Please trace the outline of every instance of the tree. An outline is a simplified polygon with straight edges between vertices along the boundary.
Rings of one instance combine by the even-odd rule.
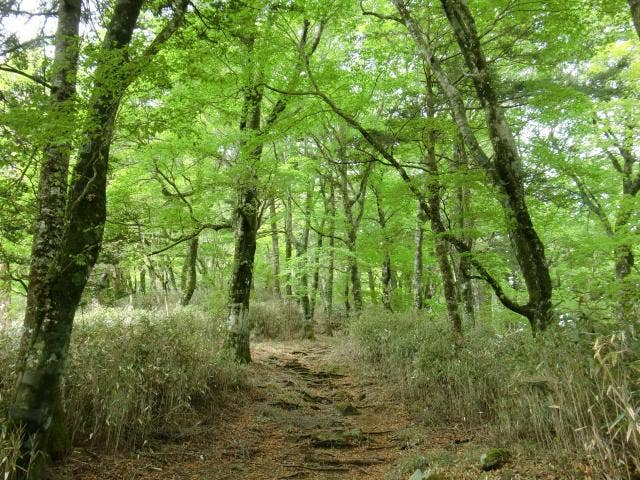
[[[47,455],[57,453],[58,447],[48,443],[49,439],[59,439],[62,426],[59,420],[59,387],[68,349],[74,315],[91,270],[99,255],[106,213],[106,185],[109,154],[115,120],[123,92],[183,21],[187,3],[176,4],[174,15],[140,57],[129,59],[127,51],[142,7],[140,0],[120,0],[116,4],[103,41],[95,72],[93,87],[85,123],[81,133],[82,141],[67,193],[65,163],[68,158],[69,140],[47,150],[44,166],[57,161],[56,168],[44,168],[39,187],[39,198],[55,202],[56,211],[51,214],[42,202],[36,221],[29,292],[15,400],[10,412],[10,420],[15,427],[23,431],[20,466],[25,477],[39,479],[42,475],[42,460],[35,466],[29,467],[30,453],[34,450]],[[59,78],[58,102],[66,104],[73,94],[73,83],[77,52],[77,27],[79,16],[79,4],[61,3],[57,54],[59,73],[64,70],[65,80]],[[42,254],[50,224],[53,232],[52,254]]]

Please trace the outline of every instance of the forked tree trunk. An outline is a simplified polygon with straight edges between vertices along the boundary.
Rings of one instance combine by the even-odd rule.
[[[468,325],[475,325],[475,300],[474,285],[472,277],[473,273],[473,267],[467,254],[462,253],[458,253],[457,270],[456,274],[458,282],[465,320]],[[470,251],[473,245],[473,239],[469,237],[468,230],[473,226],[473,222],[472,218],[469,214],[470,204],[470,190],[465,186],[459,186],[457,190],[456,201],[456,212],[458,227],[460,231],[460,237]],[[454,163],[453,168],[466,172],[469,167],[464,148],[464,143],[461,141],[454,146]]]
[[[340,147],[341,152],[340,156],[343,162],[338,165],[338,170],[340,177],[340,186],[345,218],[346,237],[345,242],[349,254],[347,259],[355,312],[360,312],[363,306],[362,291],[362,286],[357,255],[357,236],[361,220],[364,213],[364,206],[366,195],[366,187],[369,175],[373,164],[369,163],[361,176],[359,189],[352,198],[350,191],[349,182],[347,170],[348,166],[344,161],[345,155],[343,146]],[[357,206],[358,211],[354,213],[354,206]]]
[[[372,305],[376,305],[378,302],[377,294],[376,290],[375,279],[373,270],[370,267],[367,269],[368,283],[370,299]]]
[[[451,322],[452,330],[456,335],[462,335],[462,319],[459,307],[459,293],[449,255],[447,242],[440,234],[440,225],[442,225],[441,212],[442,201],[441,196],[441,185],[439,179],[439,172],[436,154],[436,131],[431,128],[427,134],[427,151],[424,162],[429,174],[427,193],[431,229],[434,235],[435,253],[440,271],[449,320]],[[435,102],[431,73],[427,70],[426,74],[427,94],[426,104],[427,110],[427,116],[430,120],[435,118]]]
[[[58,21],[52,78],[51,105],[52,115],[57,121],[57,135],[63,140],[46,145],[40,172],[36,217],[34,225],[26,309],[24,323],[26,333],[22,338],[21,355],[25,362],[30,355],[30,343],[38,336],[35,332],[42,327],[38,312],[48,296],[47,274],[59,251],[64,233],[64,219],[67,202],[67,182],[73,135],[75,130],[75,97],[79,47],[79,26],[81,11],[81,0],[60,0],[58,7]],[[56,460],[64,455],[70,446],[70,441],[64,425],[62,398],[58,380],[51,391],[46,393],[51,397],[47,406],[51,425],[44,432],[40,425],[27,426],[27,432],[34,436],[34,448],[44,448],[47,455]],[[33,403],[33,399],[27,399],[21,406],[17,400],[10,415],[14,421],[23,422],[25,403]],[[26,395],[21,379],[18,388],[19,395]],[[27,371],[27,365],[19,365],[23,376]],[[23,451],[21,462],[23,468],[27,453]],[[22,450],[32,445],[24,444]],[[42,439],[36,439],[40,432]]]
[[[304,209],[304,223],[301,240],[296,243],[297,255],[299,259],[304,259],[302,269],[300,276],[300,301],[303,313],[302,326],[302,336],[306,339],[314,339],[314,330],[313,311],[311,307],[309,287],[309,277],[308,273],[309,267],[308,251],[310,235],[311,212],[313,205],[313,181],[311,181],[306,193]]]
[[[320,256],[323,244],[323,239],[324,237],[322,233],[327,219],[323,216],[318,234],[317,235],[316,246],[313,258],[313,279],[310,302],[311,310],[311,317],[315,319],[315,314],[318,292],[320,288]]]
[[[333,312],[333,296],[335,272],[335,222],[336,212],[335,187],[332,178],[330,184],[330,192],[328,201],[325,209],[327,209],[329,220],[328,233],[329,237],[327,269],[324,288],[324,310],[329,320],[331,320]]]
[[[246,135],[241,143],[240,158],[244,173],[240,179],[235,217],[235,238],[234,261],[229,294],[229,307],[227,321],[227,337],[224,346],[233,353],[237,361],[244,363],[251,362],[249,339],[250,327],[249,310],[250,291],[253,285],[253,271],[257,232],[260,220],[259,183],[257,168],[262,155],[264,135],[273,125],[286,107],[287,99],[282,97],[275,103],[265,121],[264,128],[261,128],[262,86],[261,73],[255,65],[247,63],[247,79],[240,129]],[[251,56],[256,37],[252,34],[241,38],[247,48],[247,53]],[[306,46],[309,24],[305,19],[299,47],[303,50]],[[299,69],[292,78],[293,87],[298,78]],[[250,28],[254,28],[257,17],[252,18]],[[289,244],[287,254],[291,253]],[[255,11],[250,15],[258,15]],[[233,8],[241,6],[234,4]]]
[[[391,300],[393,271],[392,267],[390,251],[390,241],[389,234],[387,230],[387,223],[390,217],[383,208],[381,194],[377,186],[372,186],[371,189],[375,196],[378,216],[378,223],[383,237],[382,242],[382,253],[383,255],[381,273],[382,281],[382,302],[385,309],[392,312]]]

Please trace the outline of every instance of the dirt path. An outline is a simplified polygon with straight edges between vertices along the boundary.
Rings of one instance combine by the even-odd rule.
[[[470,435],[454,427],[430,433],[413,425],[410,417],[397,402],[391,401],[389,388],[384,389],[374,377],[349,375],[347,369],[335,368],[339,361],[332,361],[331,344],[323,340],[316,342],[257,343],[252,346],[253,364],[248,367],[249,388],[241,393],[238,403],[215,413],[215,421],[191,427],[176,438],[158,440],[130,455],[99,457],[84,451],[74,453],[59,477],[74,480],[160,480],[242,479],[253,480],[307,479],[407,479],[415,468],[426,468],[425,448],[434,453],[429,460],[444,455],[448,463],[467,464],[461,456],[471,443]],[[502,478],[499,474],[484,474],[474,467],[473,471],[457,471],[451,478]],[[554,478],[545,476],[533,477],[516,475],[508,478]]]

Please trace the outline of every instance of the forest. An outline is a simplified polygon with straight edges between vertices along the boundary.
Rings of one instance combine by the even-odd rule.
[[[640,235],[640,0],[0,0],[0,477],[4,480],[84,479],[321,479],[448,480],[640,479],[640,271],[636,262]]]

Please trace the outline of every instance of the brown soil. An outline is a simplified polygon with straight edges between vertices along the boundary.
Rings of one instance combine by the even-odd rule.
[[[479,432],[472,432],[457,426],[434,429],[419,427],[404,407],[391,397],[392,386],[387,386],[373,375],[349,373],[348,368],[334,369],[345,360],[336,359],[333,340],[323,339],[316,342],[275,342],[255,343],[252,348],[253,362],[248,368],[249,388],[239,392],[235,401],[194,425],[150,442],[135,453],[104,456],[85,450],[77,450],[57,473],[56,477],[73,480],[196,480],[240,479],[255,480],[303,479],[407,479],[416,468],[435,468],[452,479],[551,479],[570,478],[565,474],[555,474],[550,466],[538,466],[521,458],[501,471],[485,473],[478,468],[478,460],[483,448]]]

